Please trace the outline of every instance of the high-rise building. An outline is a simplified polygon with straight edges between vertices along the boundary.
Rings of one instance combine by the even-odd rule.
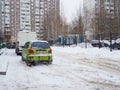
[[[51,40],[55,37],[56,37],[57,34],[55,34],[55,29],[56,25],[55,24],[55,20],[59,20],[60,17],[58,17],[59,15],[60,10],[58,9],[60,8],[59,5],[59,3],[60,5],[59,0],[31,0],[31,5],[30,3],[31,7],[30,5],[31,11],[31,31],[35,31],[38,32],[38,37],[41,39]]]
[[[43,36],[44,26],[44,17],[45,5],[45,1],[47,0],[30,0],[30,7],[31,11],[30,9],[31,17],[30,15],[31,19],[31,31],[36,31],[38,34],[38,38],[41,38],[39,39],[43,38],[44,34]]]
[[[10,0],[10,20],[11,34],[11,40],[15,41],[15,40],[17,36],[17,32],[21,29],[20,24],[20,20],[23,20],[21,19],[20,18],[20,0]]]
[[[93,33],[95,33],[95,29],[97,28],[93,28],[92,24],[93,20],[94,17],[98,17],[100,19],[99,22],[100,23],[100,20],[104,21],[106,23],[111,23],[111,21],[106,21],[105,20],[106,17],[106,20],[108,20],[108,18],[115,19],[115,17],[118,13],[120,9],[120,7],[118,7],[120,4],[120,0],[89,0],[91,1],[87,0],[83,0],[83,12],[85,19],[84,17],[84,22],[85,26],[84,27],[84,32],[85,30],[87,37],[92,39],[93,37]],[[98,27],[100,30],[100,24],[99,27]],[[102,24],[104,24],[103,22]]]
[[[1,5],[0,5],[2,9],[0,16],[2,17],[1,22],[2,20],[1,26],[0,26],[2,30],[3,33],[2,33],[4,37],[5,41],[9,42],[10,41],[13,39],[15,40],[15,38],[17,35],[16,36],[17,33],[20,29],[20,0],[1,0]]]
[[[31,18],[30,20],[30,0],[20,0],[20,30],[24,30],[31,31],[30,22]]]
[[[1,25],[2,30],[7,41],[14,40],[16,39],[17,35],[17,33],[21,30],[33,31],[37,32],[39,40],[40,39],[44,39],[49,40],[53,39],[54,35],[56,38],[55,27],[55,21],[56,19],[60,20],[59,19],[56,15],[59,14],[59,0],[2,0],[1,2],[2,10],[0,15],[2,16],[2,20]],[[57,10],[57,14],[56,13]]]
[[[2,29],[4,36],[4,37],[7,42],[10,37],[11,39],[11,33],[10,20],[10,0],[3,0],[1,1],[2,5],[1,4],[2,8],[2,14],[1,12],[2,19],[2,27],[1,25]]]
[[[2,1],[0,0],[0,37],[2,34]]]

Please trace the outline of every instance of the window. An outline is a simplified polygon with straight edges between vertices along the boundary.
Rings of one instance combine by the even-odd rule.
[[[27,42],[26,44],[25,42],[24,48],[28,48],[29,46],[29,42]]]
[[[37,48],[35,47],[40,48],[46,48],[44,49],[50,48],[48,43],[46,42],[33,42],[32,45],[33,48]]]

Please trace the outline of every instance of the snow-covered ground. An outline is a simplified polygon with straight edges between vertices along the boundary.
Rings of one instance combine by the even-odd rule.
[[[22,61],[20,56],[16,56],[13,49],[11,50],[6,49],[2,55],[0,57],[0,61],[4,61],[8,60],[9,64],[8,66],[6,75],[0,75],[0,90],[120,90],[120,50],[113,50],[112,52],[107,48],[100,48],[102,49],[97,48],[93,48],[93,47],[89,45],[89,48],[84,48],[84,45],[80,44],[82,45],[67,47],[58,47],[56,46],[52,47],[53,53],[53,64],[49,65],[43,64],[38,64],[35,66],[29,67]]]

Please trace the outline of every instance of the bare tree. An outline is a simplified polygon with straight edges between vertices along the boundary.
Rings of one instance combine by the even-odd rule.
[[[61,22],[61,32],[60,32],[62,37],[65,38],[67,37],[68,33],[68,25],[66,21],[66,19],[63,15],[61,18],[60,24]]]
[[[105,3],[104,5],[105,1],[104,0],[100,0],[100,4],[98,14],[97,12],[94,18],[95,21],[93,23],[95,22],[95,28],[96,32],[95,30],[96,36],[96,38],[104,39],[107,38],[108,40],[109,36],[110,31],[111,32],[113,33],[113,37],[119,36],[116,34],[120,32],[119,29],[120,31],[120,0],[113,0],[113,2],[109,2],[109,9],[106,9],[105,5],[104,7]],[[113,4],[114,1],[114,11],[111,7]]]

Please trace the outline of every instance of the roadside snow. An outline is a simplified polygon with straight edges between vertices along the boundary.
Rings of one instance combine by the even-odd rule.
[[[77,46],[65,47],[53,47],[53,49],[58,50],[60,51],[58,52],[64,53],[73,54],[74,55],[78,55],[79,53],[81,59],[82,58],[93,59],[100,58],[104,58],[116,60],[120,61],[120,50],[112,50],[114,51],[110,52],[109,48],[99,48],[101,49],[97,48],[94,48],[91,46],[89,44],[87,48],[83,47],[86,45],[83,44],[81,44]]]
[[[68,47],[52,47],[53,53],[53,64],[51,65],[41,64],[37,64],[37,65],[32,67],[28,67],[21,59],[21,56],[17,56],[14,51],[14,49],[10,50],[11,49],[5,49],[4,53],[0,56],[0,60],[4,60],[1,62],[7,61],[7,59],[9,63],[6,76],[0,75],[0,90],[120,90],[120,51],[115,50],[111,52],[108,48],[102,48],[100,49],[91,47],[91,45],[90,44],[88,48],[84,48],[84,44],[83,44],[75,46],[75,45]]]

